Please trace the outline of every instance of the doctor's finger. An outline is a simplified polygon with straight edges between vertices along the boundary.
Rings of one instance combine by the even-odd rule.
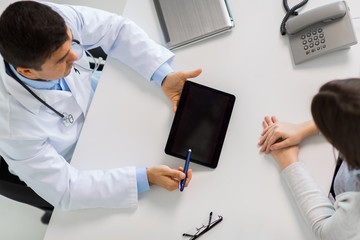
[[[189,184],[192,178],[192,171],[193,170],[189,169],[187,175],[187,179],[185,185],[186,188]]]
[[[185,185],[187,187],[192,178],[192,170],[190,169],[188,169],[187,173],[187,177]],[[178,168],[179,171],[183,171],[184,169],[181,167]]]
[[[169,191],[173,191],[177,189],[178,189],[179,184],[178,181],[176,181],[173,179],[168,178],[165,183],[163,187],[167,190]]]
[[[184,172],[176,169],[170,169],[164,174],[167,176],[171,178],[171,179],[175,179],[180,180],[185,178],[185,173],[182,173]]]
[[[187,72],[183,72],[183,77],[186,79],[190,78],[194,78],[198,76],[202,73],[202,69],[198,69],[193,71]]]
[[[179,103],[179,99],[175,100],[173,100],[173,112],[176,113],[178,104]]]

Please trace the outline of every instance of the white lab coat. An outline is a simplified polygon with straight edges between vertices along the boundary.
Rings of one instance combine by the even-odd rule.
[[[2,58],[0,55],[0,155],[4,157],[11,169],[36,192],[42,197],[57,208],[66,210],[97,207],[116,208],[137,206],[137,198],[136,167],[128,167],[106,170],[84,171],[76,169],[69,164],[70,159],[85,119],[92,98],[91,81],[88,72],[79,68],[80,74],[76,73],[73,69],[70,75],[65,78],[71,92],[52,90],[42,90],[32,89],[36,94],[59,112],[71,113],[74,118],[74,124],[68,128],[64,126],[61,118],[33,97],[18,83],[6,74]],[[99,10],[83,7],[66,6],[47,3],[65,19],[67,26],[71,29],[74,39],[78,40],[87,48],[101,46],[109,55],[122,61],[134,69],[146,79],[150,79],[155,70],[162,64],[174,56],[171,52],[155,43],[141,30],[132,22],[122,17]],[[85,55],[80,59],[77,64],[86,64]]]

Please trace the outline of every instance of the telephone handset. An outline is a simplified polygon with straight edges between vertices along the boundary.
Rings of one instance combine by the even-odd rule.
[[[310,59],[336,50],[348,47],[357,43],[350,16],[348,7],[345,1],[338,1],[310,10],[288,20],[285,24],[286,32],[289,36],[290,44],[295,65]]]

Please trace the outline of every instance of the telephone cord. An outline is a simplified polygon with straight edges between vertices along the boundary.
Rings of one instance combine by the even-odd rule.
[[[295,11],[298,9],[304,6],[308,1],[309,0],[304,0],[296,5],[290,9],[288,5],[287,0],[283,0],[283,5],[287,13],[286,14],[282,21],[280,28],[280,31],[282,35],[285,35],[286,33],[286,29],[285,25],[291,15],[297,16],[299,14]]]

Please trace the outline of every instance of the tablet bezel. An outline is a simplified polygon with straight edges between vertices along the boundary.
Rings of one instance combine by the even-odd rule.
[[[230,120],[235,101],[235,96],[231,94],[212,88],[190,81],[186,81],[184,85],[182,93],[180,99],[169,134],[165,149],[165,153],[169,155],[183,159],[186,159],[186,151],[183,153],[173,152],[172,149],[178,129],[180,123],[187,98],[189,94],[190,88],[199,88],[215,94],[223,96],[227,98],[226,110],[223,115],[224,119],[220,130],[220,134],[216,141],[216,145],[214,153],[211,158],[204,162],[198,159],[192,157],[190,161],[207,167],[213,168],[217,167],[220,155],[225,138],[227,130]]]

